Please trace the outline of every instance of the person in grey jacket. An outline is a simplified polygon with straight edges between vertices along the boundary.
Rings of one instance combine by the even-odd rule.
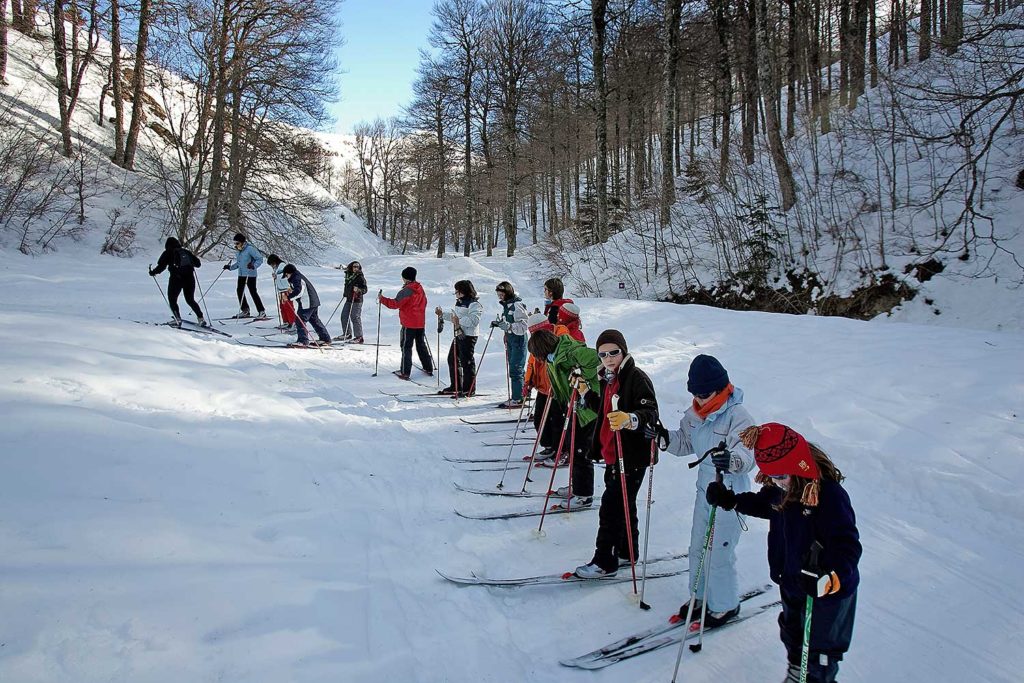
[[[246,318],[251,317],[250,308],[245,296],[245,291],[247,287],[257,309],[257,318],[267,318],[265,309],[257,290],[257,268],[263,264],[263,257],[259,250],[247,242],[246,236],[238,232],[234,237],[234,247],[237,252],[234,262],[225,265],[223,270],[238,270],[238,277],[236,291],[239,304],[239,311],[233,318]]]
[[[504,333],[504,341],[507,353],[507,370],[510,381],[511,397],[505,402],[498,404],[497,408],[510,409],[517,409],[522,407],[524,367],[526,362],[527,352],[528,312],[525,305],[516,293],[512,284],[506,280],[498,284],[495,290],[502,308],[502,313],[497,320],[491,322],[491,327],[500,328]]]
[[[303,347],[310,345],[308,334],[305,323],[313,327],[319,338],[319,345],[330,345],[332,340],[328,331],[318,316],[320,300],[316,290],[307,278],[299,272],[293,264],[287,264],[282,271],[289,283],[288,300],[296,303],[298,320],[296,325],[297,342],[293,345]]]
[[[710,565],[706,560],[702,570],[708,573],[708,595],[704,593],[705,577],[696,578],[698,564],[701,560],[711,507],[706,500],[707,486],[716,480],[716,470],[723,471],[723,484],[737,494],[751,491],[749,472],[756,466],[752,450],[742,443],[739,433],[756,423],[743,405],[743,392],[731,384],[726,370],[714,356],[700,354],[692,360],[688,374],[687,389],[693,396],[693,402],[682,418],[679,430],[670,432],[669,452],[684,457],[694,453],[698,458],[712,450],[711,455],[701,461],[698,470],[689,549],[691,595],[697,595],[693,614],[700,614],[703,601],[707,601],[706,627],[713,628],[735,617],[740,610],[740,595],[736,566],[736,548],[741,532],[740,521],[736,513],[722,511],[716,515]],[[689,601],[679,610],[685,619]]]
[[[483,308],[474,285],[468,280],[460,280],[454,284],[456,303],[454,307],[446,311],[439,307],[435,308],[435,314],[444,320],[452,322],[454,329],[453,340],[448,353],[448,366],[452,384],[438,392],[442,394],[464,395],[475,393],[476,364],[474,355]]]

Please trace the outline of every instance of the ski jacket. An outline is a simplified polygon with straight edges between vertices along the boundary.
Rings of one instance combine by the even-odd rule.
[[[559,307],[557,314],[557,324],[565,326],[567,328],[569,335],[578,341],[586,343],[586,339],[582,329],[582,325],[579,316],[568,312],[567,308]],[[571,303],[567,299],[564,303]]]
[[[614,443],[614,436],[606,419],[611,406],[610,388],[619,394],[618,410],[638,416],[638,425],[634,430],[624,429],[620,431],[622,445],[624,466],[627,472],[641,470],[650,464],[651,440],[645,438],[643,434],[645,424],[653,426],[658,423],[658,407],[653,385],[649,377],[636,366],[631,356],[627,355],[619,367],[618,373],[609,373],[604,367],[599,371],[600,387],[594,387],[584,395],[585,404],[597,413],[598,431],[591,443],[590,459],[596,461],[602,460],[609,465],[616,464],[616,454],[608,452],[603,444]]]
[[[368,291],[367,283],[362,272],[356,273],[345,272],[345,281],[343,293],[343,297],[353,303],[362,300],[362,296]]]
[[[427,303],[427,298],[419,282],[411,281],[406,284],[394,298],[382,297],[381,302],[386,308],[398,310],[401,325],[408,329],[425,329],[425,311]]]
[[[246,244],[241,250],[236,253],[234,263],[230,264],[229,270],[238,270],[239,277],[255,277],[257,274],[257,268],[261,266],[263,262],[263,257],[259,250],[250,244]]]
[[[557,401],[563,405],[568,405],[571,392],[569,381],[571,372],[579,367],[583,377],[591,387],[599,386],[598,370],[601,364],[596,351],[566,335],[559,337],[553,360],[546,364],[553,395]],[[597,412],[583,403],[577,406],[576,413],[578,423],[581,427],[589,424],[597,418]]]
[[[840,589],[837,593],[816,599],[830,601],[839,600],[852,594],[859,585],[858,565],[862,552],[855,516],[848,494],[838,482],[822,478],[820,482],[818,505],[810,508],[794,501],[781,512],[773,508],[783,497],[783,490],[773,485],[763,486],[757,493],[745,493],[736,496],[736,510],[742,514],[768,519],[770,523],[768,537],[768,559],[772,581],[793,593],[803,593],[800,575],[809,550],[815,540],[823,546],[819,559],[821,572],[835,571],[840,581]]]
[[[724,485],[738,493],[750,491],[750,478],[748,474],[755,466],[754,454],[740,442],[739,432],[755,423],[743,404],[743,391],[735,387],[733,393],[721,408],[702,420],[691,407],[687,409],[681,421],[679,430],[671,432],[668,451],[684,458],[692,453],[699,457],[712,448],[717,447],[723,439],[731,453],[740,459],[742,464],[739,472],[724,474]],[[697,482],[698,498],[703,500],[707,485],[717,477],[711,459],[707,458],[699,465]]]
[[[274,272],[276,290],[279,292],[287,292],[290,288],[290,284],[288,278],[283,273],[286,264],[281,263]]]
[[[315,289],[308,279],[297,270],[287,279],[290,287],[289,300],[298,303],[299,310],[308,310],[320,306],[320,300]]]
[[[524,375],[524,384],[536,388],[538,392],[547,395],[551,395],[551,386],[547,371],[547,364],[539,360],[531,354],[528,354],[527,366]],[[557,336],[562,336],[569,333],[564,326],[556,325],[547,328]]]
[[[191,280],[194,276],[194,269],[201,266],[201,260],[187,249],[180,247],[165,250],[158,259],[157,266],[151,271],[154,276],[162,273],[166,268],[169,272],[169,277],[179,280]]]
[[[545,304],[544,313],[548,318],[549,322],[554,325],[559,323],[558,318],[558,313],[561,306],[568,303],[574,303],[573,299],[565,298],[561,298]]]
[[[459,316],[458,326],[466,337],[479,337],[479,331],[480,321],[484,311],[482,304],[477,299],[459,298],[456,303],[455,307],[444,312],[442,317],[446,320],[455,324],[454,316]]]
[[[501,302],[502,310],[501,319],[506,322],[509,323],[510,327],[506,334],[524,336],[528,330],[528,312],[525,305],[518,296],[510,301],[506,300]]]

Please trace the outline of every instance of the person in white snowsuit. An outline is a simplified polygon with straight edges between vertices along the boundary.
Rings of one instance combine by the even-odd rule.
[[[448,365],[452,384],[438,392],[442,394],[452,394],[456,396],[475,394],[476,374],[475,348],[479,335],[481,318],[484,310],[472,281],[460,280],[454,284],[456,302],[454,307],[446,311],[439,307],[435,307],[435,314],[453,324],[453,340],[448,353]]]
[[[709,573],[708,595],[704,595],[705,577],[696,578],[709,521],[710,507],[706,500],[707,485],[716,480],[716,464],[724,469],[723,483],[737,494],[750,491],[751,483],[748,474],[755,466],[754,454],[740,441],[740,432],[756,423],[742,404],[743,392],[731,384],[725,368],[712,356],[702,354],[693,359],[689,369],[687,388],[694,397],[693,403],[684,414],[678,431],[672,431],[669,452],[684,457],[694,453],[698,458],[725,441],[725,450],[703,460],[698,467],[689,552],[690,591],[697,596],[693,614],[699,614],[703,601],[707,601],[706,627],[714,627],[738,615],[740,593],[735,563],[735,549],[741,533],[740,521],[736,513],[719,510],[716,516],[710,565],[705,561],[703,571]],[[681,616],[686,617],[688,602],[680,610]]]

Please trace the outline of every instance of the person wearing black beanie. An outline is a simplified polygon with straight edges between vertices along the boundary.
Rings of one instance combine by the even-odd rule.
[[[149,275],[154,277],[167,269],[169,273],[167,295],[173,318],[172,324],[181,327],[181,318],[178,303],[179,294],[183,293],[186,302],[196,315],[198,323],[203,327],[208,327],[209,323],[205,319],[201,308],[195,299],[196,278],[194,269],[201,266],[201,260],[190,251],[182,247],[181,243],[174,237],[168,237],[165,243],[165,251],[160,255],[156,268],[149,269]]]
[[[378,295],[378,301],[387,308],[398,311],[401,324],[400,343],[402,350],[401,368],[393,373],[401,379],[409,381],[412,367],[412,348],[415,344],[422,368],[428,376],[432,376],[434,363],[425,336],[425,312],[427,304],[427,298],[421,284],[415,281],[417,273],[415,268],[407,267],[402,271],[403,287],[394,298],[384,297],[380,291]]]
[[[609,328],[598,336],[596,345],[597,353],[603,367],[599,372],[600,387],[591,387],[581,380],[576,386],[587,406],[598,414],[597,425],[588,455],[590,460],[605,463],[604,488],[599,515],[599,523],[593,557],[588,564],[576,568],[575,574],[582,578],[601,578],[615,575],[620,567],[636,561],[639,535],[636,499],[650,461],[652,441],[644,432],[656,430],[659,421],[657,400],[651,379],[635,365],[621,331]],[[623,503],[623,485],[628,503],[628,525]],[[618,397],[617,405],[613,406],[613,397]],[[624,471],[619,470],[620,455]],[[621,454],[616,443],[621,443]]]
[[[405,281],[410,282],[416,281],[417,274],[417,270],[413,267],[410,266],[403,269],[401,273],[401,276]]]

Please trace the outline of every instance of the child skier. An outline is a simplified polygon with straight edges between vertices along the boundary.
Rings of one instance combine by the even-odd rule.
[[[708,485],[706,499],[710,505],[769,520],[768,557],[772,580],[780,586],[783,608],[779,620],[781,640],[786,648],[789,663],[786,683],[800,682],[804,626],[808,597],[813,598],[807,679],[810,683],[833,683],[840,663],[851,642],[859,580],[858,564],[862,551],[854,513],[848,494],[841,485],[843,475],[822,450],[806,441],[798,432],[782,424],[770,423],[745,430],[741,436],[745,446],[753,449],[760,472],[756,480],[764,486],[756,493],[731,491],[726,485],[712,482]]]
[[[558,323],[558,313],[561,306],[567,303],[573,303],[573,300],[564,298],[564,284],[560,278],[549,278],[544,284],[545,307],[543,312],[547,316],[550,323],[554,325]]]
[[[368,290],[367,283],[363,273],[361,264],[357,261],[353,261],[345,268],[345,281],[343,293],[345,301],[341,314],[342,333],[338,339],[358,344],[364,343],[361,316],[363,296]]]
[[[484,310],[474,286],[470,280],[460,280],[454,284],[456,300],[455,307],[445,312],[441,307],[435,307],[435,314],[453,324],[453,338],[447,357],[450,380],[449,386],[439,391],[439,394],[462,396],[475,394],[476,364],[474,353],[479,333],[479,326]]]
[[[297,341],[294,346],[305,347],[310,345],[307,329],[305,323],[311,325],[318,336],[320,345],[331,345],[331,339],[330,334],[317,315],[320,302],[317,292],[308,279],[299,272],[293,264],[287,264],[282,272],[288,279],[290,290],[287,298],[293,302],[297,302]]]
[[[585,380],[579,379],[576,385],[587,406],[598,414],[596,432],[588,455],[591,460],[605,462],[605,490],[602,496],[594,555],[589,563],[576,568],[575,575],[581,578],[597,578],[616,575],[619,567],[636,561],[639,536],[636,499],[650,461],[651,440],[645,437],[645,429],[656,429],[658,422],[658,409],[654,388],[648,376],[636,367],[621,332],[611,329],[600,333],[595,346],[603,367],[600,371],[600,388],[589,386]],[[623,508],[622,476],[618,468],[619,453],[616,443],[616,434],[620,435],[628,505],[629,525],[627,534],[626,513]],[[619,396],[617,409],[613,409],[612,397]]]
[[[491,322],[491,327],[496,327],[502,330],[507,360],[507,369],[511,387],[511,397],[508,401],[498,404],[497,408],[510,409],[520,409],[523,403],[524,365],[526,361],[526,340],[528,313],[525,305],[516,294],[513,285],[506,280],[498,284],[495,290],[503,311],[498,319]]]
[[[267,264],[274,269],[274,277],[276,294],[279,302],[282,321],[282,325],[279,329],[285,332],[291,332],[296,320],[294,307],[288,296],[290,285],[287,277],[283,272],[285,265],[276,254],[270,254],[267,258]]]
[[[168,237],[165,243],[165,249],[159,258],[156,267],[149,270],[149,275],[154,277],[167,269],[169,273],[167,293],[168,301],[173,317],[173,324],[180,327],[182,322],[178,305],[178,296],[183,293],[186,302],[196,315],[199,324],[203,327],[209,327],[209,323],[205,319],[201,308],[194,298],[196,286],[195,268],[201,267],[201,261],[190,251],[182,247],[179,241],[174,237]]]
[[[407,267],[402,271],[403,287],[393,299],[379,294],[378,299],[386,308],[398,310],[402,327],[400,336],[402,352],[401,367],[395,373],[400,379],[409,380],[412,366],[412,348],[415,343],[419,359],[426,374],[433,376],[433,362],[425,338],[425,314],[427,299],[422,287],[416,280],[417,272],[414,267]]]
[[[709,596],[704,594],[705,578],[696,576],[703,552],[710,511],[705,495],[708,484],[716,480],[716,469],[722,470],[725,484],[738,493],[751,490],[748,472],[754,467],[754,456],[750,449],[740,441],[740,432],[754,424],[753,419],[742,404],[744,392],[731,384],[725,369],[714,356],[701,354],[695,357],[689,367],[687,389],[693,396],[693,403],[685,412],[678,431],[672,432],[668,451],[678,456],[702,455],[712,450],[713,456],[702,460],[698,469],[689,551],[690,579],[690,593],[696,596],[693,614],[701,614],[703,600],[707,600],[706,628],[714,628],[739,614],[740,604],[735,549],[741,533],[740,522],[736,515],[716,515],[710,564],[704,561],[703,571],[708,573]],[[688,601],[679,611],[684,619],[687,615]]]
[[[257,318],[267,319],[265,310],[257,290],[257,268],[263,264],[263,257],[259,250],[247,242],[246,236],[238,232],[234,237],[234,247],[237,253],[233,263],[225,264],[224,270],[239,270],[236,291],[240,310],[232,318],[251,318],[250,308],[245,296],[245,291],[247,287],[257,309]]]

